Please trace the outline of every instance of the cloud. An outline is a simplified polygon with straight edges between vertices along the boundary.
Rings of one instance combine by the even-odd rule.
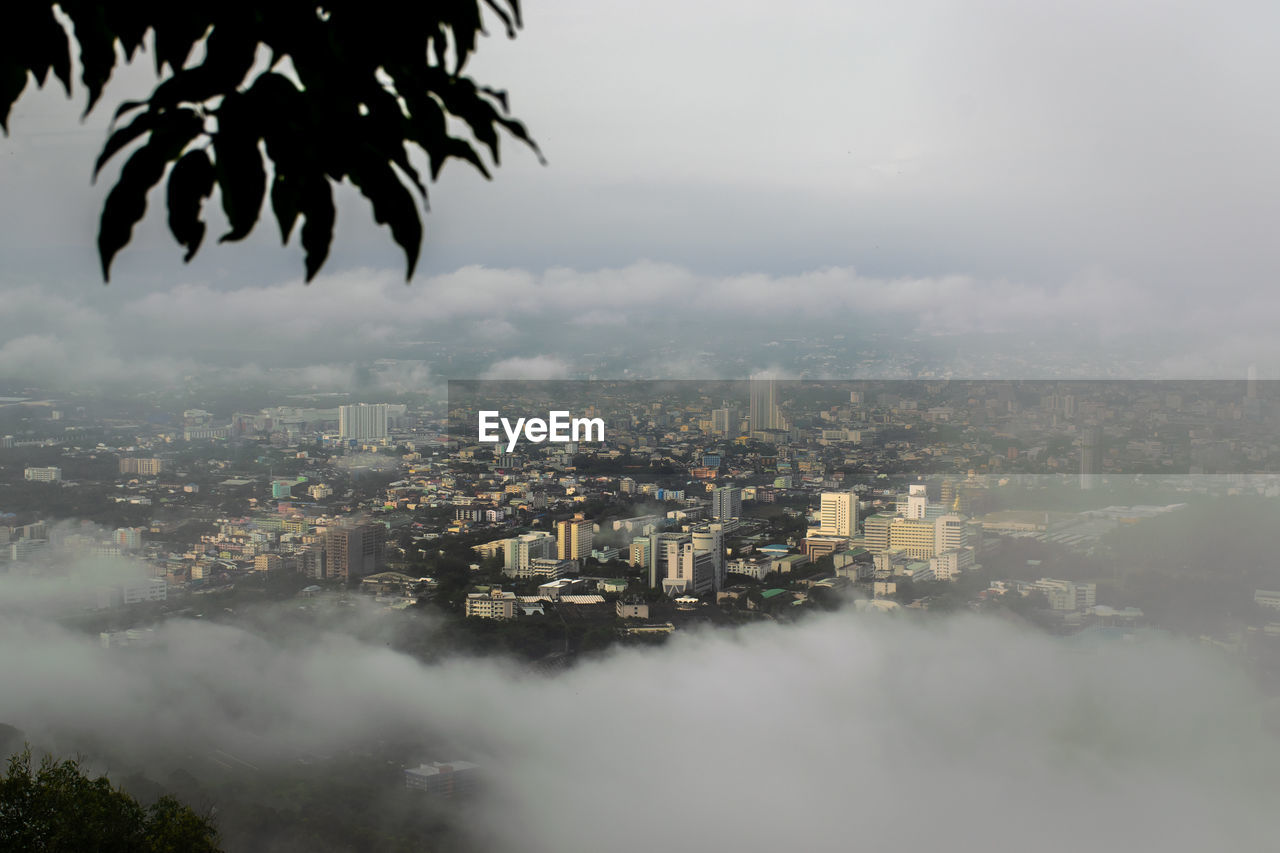
[[[568,378],[570,371],[570,365],[559,359],[547,356],[506,358],[493,364],[480,378],[488,380],[543,380]]]
[[[472,823],[485,849],[530,851],[704,849],[711,839],[725,849],[882,850],[1069,851],[1079,849],[1083,832],[1091,849],[1181,851],[1263,849],[1276,830],[1274,769],[1280,745],[1263,723],[1261,698],[1240,672],[1201,647],[1160,638],[1090,647],[1030,632],[993,619],[943,616],[925,623],[842,611],[796,624],[684,633],[662,648],[613,652],[555,676],[535,676],[499,659],[453,659],[427,666],[386,647],[387,620],[359,607],[307,622],[283,605],[243,615],[239,626],[175,618],[158,627],[156,645],[126,655],[46,623],[0,615],[0,671],[6,672],[0,718],[38,737],[90,733],[128,755],[181,755],[192,768],[204,752],[221,749],[265,767],[305,752],[326,752],[427,733],[451,752],[433,760],[469,757],[486,765],[495,784],[478,811],[494,818]]]

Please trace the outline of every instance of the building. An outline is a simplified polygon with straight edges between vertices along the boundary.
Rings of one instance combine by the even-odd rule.
[[[144,528],[139,527],[137,528],[120,528],[115,530],[112,538],[114,545],[118,547],[121,551],[137,551],[142,548]]]
[[[930,559],[930,566],[936,580],[953,580],[965,571],[974,567],[974,551],[970,548],[956,548],[942,551]]]
[[[537,559],[557,558],[557,540],[547,532],[539,531],[520,535],[511,539],[505,540],[503,573],[508,576],[524,578],[532,576],[532,562]]]
[[[517,597],[514,592],[505,592],[496,587],[486,592],[468,593],[465,602],[465,617],[470,618],[483,618],[505,620],[513,619],[516,615]]]
[[[388,435],[387,426],[387,418],[388,408],[387,404],[361,404],[339,406],[339,434],[341,439],[365,441],[385,439]]]
[[[864,539],[865,547],[874,554],[886,551],[890,545],[890,526],[897,517],[894,513],[881,512],[868,517],[864,524]]]
[[[718,591],[726,586],[726,558],[724,542],[724,525],[715,522],[698,525],[693,528],[691,534],[694,550],[698,552],[707,552],[712,555],[713,563],[713,590]]]
[[[327,530],[324,539],[328,577],[335,577],[347,580],[376,572],[382,567],[385,557],[385,539],[386,529],[382,524],[364,523],[355,525],[334,527]]]
[[[119,460],[119,472],[123,474],[135,474],[141,476],[157,476],[164,470],[164,461],[158,458],[126,457]]]
[[[629,600],[619,599],[616,603],[615,610],[617,617],[623,619],[642,619],[647,620],[649,617],[649,605],[641,599]]]
[[[858,501],[856,493],[850,492],[824,492],[821,496],[818,533],[824,536],[852,538],[857,535],[858,515]]]
[[[1270,609],[1280,611],[1280,591],[1262,590],[1255,590],[1254,597],[1254,602],[1259,605]]]
[[[776,379],[750,379],[750,428],[753,432],[765,430],[786,430],[787,426],[778,406]]]
[[[683,594],[699,595],[713,590],[716,585],[716,577],[715,554],[710,551],[697,549],[693,541],[680,544],[678,557],[670,572],[662,581],[663,592],[668,595]]]
[[[165,601],[167,597],[167,582],[160,578],[139,578],[115,585],[100,587],[98,591],[98,608],[105,609],[151,601]]]
[[[640,536],[634,538],[630,546],[629,560],[629,564],[635,567],[649,567],[651,560],[651,542],[649,536]]]
[[[904,515],[907,519],[916,520],[925,520],[928,506],[927,487],[923,484],[913,484],[908,487],[907,500]]]
[[[1096,605],[1096,583],[1077,583],[1061,580],[1043,578],[1030,585],[1030,589],[1045,593],[1051,609],[1059,611],[1074,611],[1087,609]]]
[[[462,794],[474,789],[478,765],[464,761],[453,761],[446,763],[435,762],[404,770],[405,788],[421,790],[433,795],[443,797],[451,797]]]
[[[726,407],[712,410],[712,432],[718,435],[725,436],[736,434],[738,430],[738,415],[734,409]]]
[[[935,532],[935,553],[940,554],[947,551],[964,548],[968,545],[968,527],[966,518],[956,514],[949,514],[940,517],[934,522]]]
[[[275,572],[280,571],[283,567],[283,560],[281,556],[277,554],[260,554],[255,557],[254,564],[255,571],[264,572]]]
[[[584,560],[591,555],[593,534],[593,523],[578,512],[572,519],[557,521],[557,545],[559,557],[566,560]]]
[[[725,520],[741,517],[742,505],[742,489],[732,486],[723,486],[717,488],[712,492],[711,517],[716,520]]]
[[[515,575],[519,578],[528,578],[554,580],[577,571],[577,564],[573,561],[548,557],[531,559],[527,573]]]
[[[912,558],[926,560],[935,555],[937,532],[934,522],[921,518],[917,519],[894,517],[889,526],[889,549],[901,551]]]
[[[26,467],[24,470],[24,479],[28,481],[43,482],[57,482],[62,480],[62,473],[60,467]]]
[[[1097,487],[1102,471],[1102,433],[1098,427],[1086,427],[1081,432],[1081,448],[1080,489],[1085,490],[1091,490]]]
[[[664,579],[674,574],[680,555],[682,545],[692,541],[691,534],[683,532],[651,533],[649,550],[650,558],[648,586],[655,589],[662,587]]]

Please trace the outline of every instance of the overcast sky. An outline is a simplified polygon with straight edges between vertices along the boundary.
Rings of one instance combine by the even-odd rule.
[[[588,328],[626,320],[630,327],[662,329],[662,318],[768,316],[781,336],[798,337],[821,325],[890,321],[926,332],[1060,335],[1072,328],[1177,345],[1165,374],[1238,376],[1254,361],[1264,376],[1280,376],[1280,353],[1270,340],[1280,269],[1274,226],[1280,219],[1278,69],[1268,35],[1277,31],[1280,8],[1265,3],[1017,2],[596,3],[555,0],[527,4],[525,30],[512,42],[497,34],[483,42],[470,70],[481,81],[503,86],[548,156],[547,167],[512,142],[492,184],[455,165],[433,190],[422,270],[408,291],[395,284],[402,258],[359,197],[345,193],[333,255],[321,280],[304,290],[299,250],[279,248],[270,214],[245,244],[207,245],[187,268],[167,233],[158,192],[148,220],[116,261],[112,287],[101,288],[94,246],[97,213],[115,172],[93,187],[88,176],[114,102],[144,93],[152,81],[149,58],[116,78],[102,107],[81,125],[82,91],[70,102],[56,89],[24,96],[14,111],[12,137],[0,141],[0,291],[8,302],[65,298],[50,318],[0,321],[0,374],[18,375],[40,346],[72,352],[86,345],[64,321],[67,311],[102,330],[103,364],[135,370],[150,343],[120,318],[182,306],[178,343],[207,316],[214,320],[204,339],[234,350],[225,319],[262,298],[251,327],[281,327],[295,357],[300,327],[331,341],[352,309],[364,317],[371,288],[401,339],[445,316],[452,334],[473,335],[458,314],[516,328],[530,321],[566,346],[589,338]],[[160,333],[149,356],[173,359],[174,336]],[[550,357],[524,340],[508,357]],[[276,355],[266,347],[252,357],[269,364]],[[221,233],[215,203],[209,233]],[[274,310],[292,304],[293,323]]]

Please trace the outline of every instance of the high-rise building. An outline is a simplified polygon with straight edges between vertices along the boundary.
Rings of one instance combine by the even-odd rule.
[[[818,533],[825,536],[852,537],[856,536],[858,520],[858,502],[856,493],[850,492],[824,492],[821,496]]]
[[[967,547],[967,522],[965,518],[956,514],[949,514],[940,517],[934,522],[935,530],[935,554],[941,554],[947,551]]]
[[[682,532],[655,533],[650,534],[650,557],[648,585],[652,588],[660,588],[665,578],[673,576],[682,545],[693,541],[691,534]]]
[[[24,479],[28,481],[45,482],[54,482],[61,481],[62,477],[62,473],[60,467],[26,467],[24,470]]]
[[[711,588],[718,591],[725,587],[727,564],[724,543],[724,529],[722,524],[717,523],[701,524],[693,529],[691,543],[693,550],[699,554],[708,553],[712,555],[711,564],[712,569]]]
[[[923,484],[913,484],[909,486],[906,509],[904,514],[906,518],[916,520],[925,519],[928,506],[927,487]]]
[[[736,434],[738,430],[738,412],[731,408],[727,407],[712,410],[712,432],[718,435],[728,436]]]
[[[785,421],[778,406],[776,379],[750,379],[750,427],[752,431],[767,430],[786,430]]]
[[[385,557],[385,539],[386,527],[372,522],[353,525],[332,527],[325,533],[325,543],[327,575],[347,580],[376,572],[381,567]]]
[[[718,520],[724,520],[740,517],[742,508],[742,490],[734,486],[717,487],[712,493],[711,518]]]
[[[388,408],[387,404],[361,404],[339,406],[339,434],[342,439],[371,440],[387,438],[387,420]]]
[[[557,535],[558,555],[560,559],[569,560],[582,560],[589,557],[592,549],[593,531],[593,523],[578,512],[572,519],[557,521]]]
[[[649,568],[651,561],[651,552],[652,544],[649,536],[634,536],[630,548],[630,555],[629,564],[634,567]]]
[[[1081,453],[1080,486],[1081,490],[1090,490],[1096,488],[1102,472],[1102,435],[1099,427],[1085,427],[1081,432]]]

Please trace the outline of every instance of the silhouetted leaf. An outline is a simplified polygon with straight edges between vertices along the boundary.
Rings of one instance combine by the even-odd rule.
[[[27,69],[17,66],[7,66],[0,75],[0,126],[7,137],[8,131],[8,117],[13,104],[18,98],[26,87],[29,75]]]
[[[119,129],[112,133],[95,163],[93,174],[95,179],[109,159],[143,134],[152,131],[164,115],[150,110],[139,115],[125,127]]]
[[[335,212],[330,185],[324,180],[310,182],[303,196],[305,209],[305,220],[301,233],[301,242],[305,252],[306,282],[312,281],[327,258],[332,238],[335,219]]]
[[[331,184],[350,178],[370,201],[376,222],[388,225],[413,274],[422,241],[421,214],[410,185],[426,203],[427,189],[408,152],[412,143],[426,154],[433,181],[449,159],[463,159],[490,178],[480,145],[498,162],[501,136],[509,135],[543,158],[522,123],[509,116],[507,93],[462,76],[460,70],[475,50],[486,19],[494,14],[512,37],[522,21],[518,0],[454,0],[400,5],[391,19],[371,14],[368,5],[339,0],[318,7],[306,4],[174,3],[23,0],[6,20],[17,24],[0,31],[0,125],[7,134],[11,109],[32,73],[41,86],[52,73],[70,90],[73,48],[77,52],[90,111],[114,71],[118,51],[131,58],[146,47],[148,30],[153,33],[156,74],[165,75],[146,100],[121,103],[95,167],[95,176],[107,161],[137,142],[104,206],[98,244],[105,274],[146,209],[146,195],[173,162],[182,158],[168,178],[169,226],[189,261],[203,241],[202,203],[209,197],[210,168],[231,227],[221,241],[242,240],[256,225],[267,190],[262,144],[272,165],[271,205],[285,244],[301,218],[308,282],[329,255],[335,216]],[[254,75],[259,50],[271,57],[268,71]],[[74,37],[69,39],[55,8],[70,18]],[[208,139],[207,150],[187,152],[193,140]],[[288,58],[297,80],[279,72]],[[126,127],[114,127],[128,114],[140,110]]]
[[[422,227],[417,208],[412,196],[398,178],[388,163],[370,152],[358,158],[348,171],[352,181],[370,201],[373,207],[375,222],[389,226],[394,240],[405,252],[407,267],[406,279],[411,278],[418,258],[422,237]]]
[[[256,128],[255,116],[243,93],[235,92],[225,97],[217,112],[218,130],[213,135],[217,182],[221,196],[222,205],[231,229],[219,238],[220,243],[242,239],[250,233],[259,216],[266,191],[266,176],[261,154],[258,147],[260,136]]]
[[[302,194],[297,179],[291,178],[287,172],[283,171],[277,160],[276,174],[273,179],[270,198],[273,211],[278,223],[282,245],[287,244],[293,228],[301,213],[301,204]]]
[[[166,121],[153,129],[147,142],[130,156],[122,170],[119,180],[108,195],[101,215],[98,244],[104,279],[109,281],[110,266],[114,257],[131,239],[133,226],[146,214],[146,194],[163,176],[168,163],[178,158],[184,149],[202,130],[203,122],[200,116],[191,110],[178,110],[169,115]]]
[[[201,149],[193,149],[182,156],[173,167],[167,186],[168,220],[171,233],[179,244],[187,248],[183,262],[189,262],[195,255],[202,241],[206,227],[200,216],[203,203],[212,193],[215,180],[215,171],[206,151]]]
[[[60,4],[72,21],[76,39],[80,46],[80,60],[82,68],[82,81],[88,91],[88,101],[83,115],[88,115],[99,98],[106,83],[110,78],[116,62],[115,37],[106,26],[105,11],[102,4],[89,2],[65,2]]]

